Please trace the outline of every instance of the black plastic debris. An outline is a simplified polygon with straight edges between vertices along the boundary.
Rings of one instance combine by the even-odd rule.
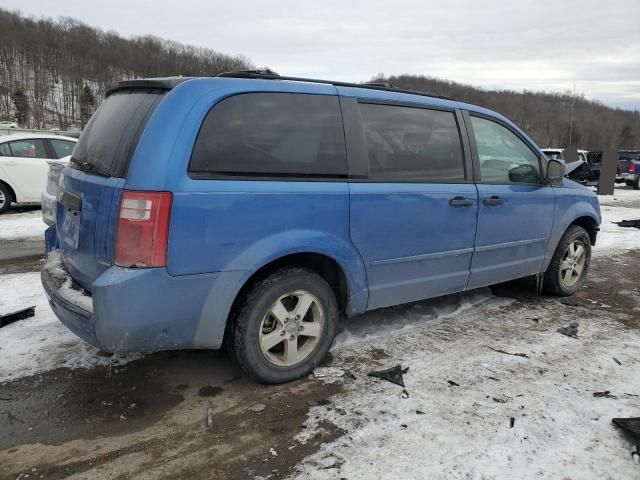
[[[627,227],[636,228],[640,229],[640,219],[636,219],[638,220],[624,220],[617,222],[612,222],[614,223],[621,227]]]
[[[516,356],[525,358],[529,358],[527,354],[523,353],[514,353],[508,352],[504,350],[498,349],[488,346],[489,349],[498,353],[504,354],[512,356]]]
[[[404,388],[401,394],[401,398],[403,399],[406,399],[410,396],[407,390],[405,389]]]
[[[613,357],[612,357],[615,362],[619,365],[621,366],[622,365],[621,363],[617,358]]]
[[[459,385],[459,384],[451,380],[447,380],[448,384],[452,386],[458,387]]]
[[[515,421],[515,417],[510,417],[510,428],[514,428]]]
[[[577,322],[573,322],[567,326],[558,328],[557,331],[562,334],[573,338],[577,338],[579,323]]]
[[[613,395],[612,396],[610,391],[606,390],[606,391],[595,392],[593,393],[593,397],[598,398],[617,398],[617,397]]]
[[[409,366],[403,369],[400,364],[388,369],[378,371],[374,371],[367,374],[368,376],[377,378],[391,382],[402,387],[406,387],[403,379],[403,375],[406,374],[409,369]]]
[[[20,320],[35,316],[35,306],[31,306],[5,315],[0,315],[0,328]]]
[[[613,418],[612,421],[615,425],[622,429],[636,441],[640,440],[640,417],[631,417],[627,418]],[[636,464],[640,464],[640,448],[637,444],[632,447],[631,452],[631,456],[633,460]]]
[[[624,430],[628,433],[640,439],[640,417],[631,417],[627,418],[613,418],[612,421],[614,424]]]

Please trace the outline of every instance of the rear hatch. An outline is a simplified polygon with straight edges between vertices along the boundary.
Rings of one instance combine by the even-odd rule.
[[[58,241],[65,266],[71,275],[81,286],[90,291],[94,280],[113,264],[116,217],[121,194],[125,184],[128,167],[142,133],[151,115],[167,90],[154,88],[126,88],[115,91],[108,96],[87,124],[73,152],[69,166],[65,169],[58,198],[57,223]]]

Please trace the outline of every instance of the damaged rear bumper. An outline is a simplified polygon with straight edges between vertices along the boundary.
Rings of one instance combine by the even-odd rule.
[[[61,288],[73,281],[70,277],[58,268],[54,268],[50,265],[46,265],[41,272],[41,279],[50,307],[59,320],[68,328],[79,337],[88,343],[99,348],[99,346],[96,336],[92,308],[88,309],[87,301],[82,302],[74,301],[73,297],[65,294],[66,289]]]
[[[112,266],[94,281],[90,293],[77,287],[62,262],[50,261],[51,256],[60,255],[56,249],[49,251],[46,263],[41,273],[42,283],[52,310],[60,321],[74,333],[88,343],[105,352],[148,352],[160,350],[181,349],[219,348],[222,343],[228,313],[236,293],[247,272],[236,271],[174,277],[169,274],[166,268],[131,269]]]

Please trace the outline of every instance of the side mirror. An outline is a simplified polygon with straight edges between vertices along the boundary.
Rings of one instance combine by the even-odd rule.
[[[557,159],[550,159],[547,164],[546,179],[551,183],[556,183],[560,182],[563,178],[565,174],[565,163]]]

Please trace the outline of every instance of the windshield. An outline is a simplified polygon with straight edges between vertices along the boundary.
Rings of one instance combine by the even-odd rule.
[[[132,89],[113,93],[105,100],[91,118],[83,131],[73,152],[71,163],[77,168],[95,172],[104,176],[125,177],[128,166],[141,134],[150,116],[163,96],[164,91]]]

